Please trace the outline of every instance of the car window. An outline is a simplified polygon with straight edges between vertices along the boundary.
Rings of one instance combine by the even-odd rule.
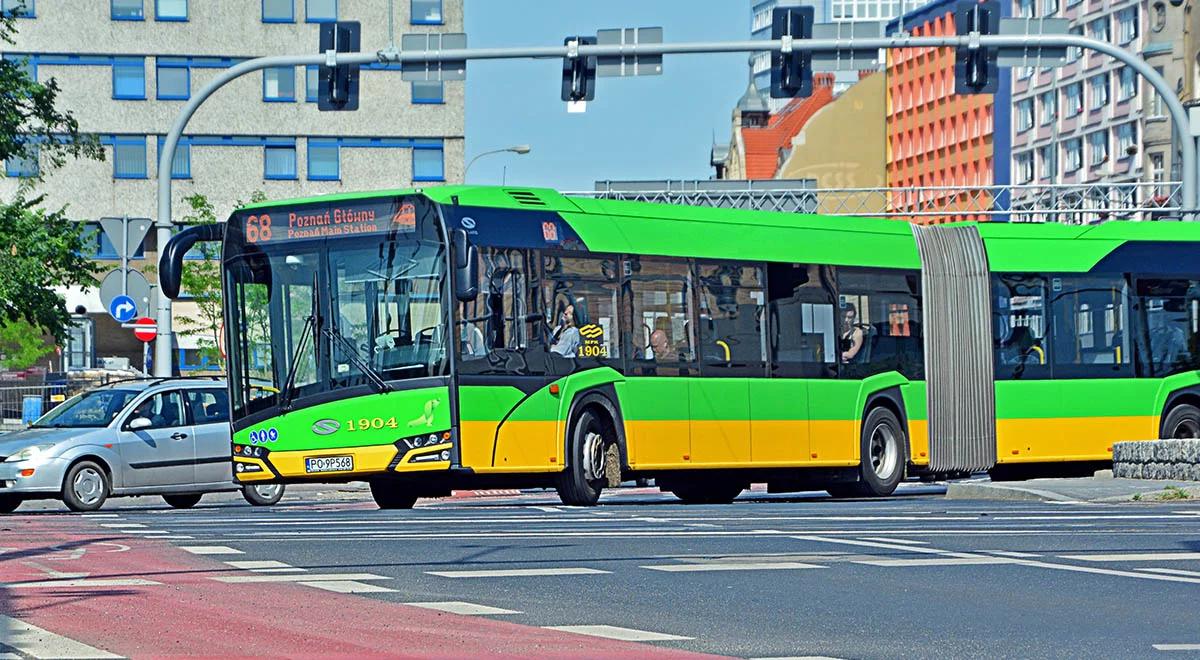
[[[159,429],[176,427],[184,425],[182,399],[179,391],[167,391],[155,394],[145,399],[138,404],[126,423],[139,417],[144,417],[151,421],[150,429]]]
[[[194,389],[185,391],[194,424],[228,423],[229,417],[228,399],[226,391],[217,389]]]

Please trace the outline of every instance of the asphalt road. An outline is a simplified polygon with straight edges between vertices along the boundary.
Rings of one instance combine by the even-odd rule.
[[[315,602],[334,597],[408,604],[419,603],[422,609],[579,634],[640,642],[656,647],[740,657],[1179,657],[1200,656],[1200,507],[1193,502],[1105,505],[946,501],[937,487],[904,485],[900,496],[885,500],[835,501],[819,495],[780,496],[749,492],[728,506],[687,506],[645,489],[617,492],[593,508],[563,507],[552,493],[424,502],[412,511],[379,511],[367,502],[289,498],[278,508],[258,509],[225,500],[178,512],[144,499],[120,503],[80,522],[145,543],[169,543],[208,562],[231,562],[207,579],[253,586],[266,609],[287,609],[271,595],[276,588],[300,589]],[[37,521],[70,517],[36,512],[25,517]]]

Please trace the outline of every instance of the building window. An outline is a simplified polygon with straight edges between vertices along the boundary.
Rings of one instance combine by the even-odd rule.
[[[1147,116],[1156,118],[1165,117],[1164,102],[1162,97],[1154,87],[1148,81],[1144,81],[1146,97],[1148,100],[1148,105]],[[1161,77],[1164,73],[1164,67],[1154,67],[1154,69]]]
[[[145,20],[144,4],[144,0],[111,0],[111,20],[120,20],[141,21]]]
[[[1065,141],[1064,146],[1064,154],[1063,169],[1064,173],[1074,172],[1078,170],[1082,167],[1082,141],[1079,137]]]
[[[1108,160],[1108,139],[1107,130],[1102,129],[1094,132],[1087,136],[1090,155],[1089,164],[1094,167],[1102,164]]]
[[[1131,67],[1127,66],[1123,66],[1119,72],[1119,76],[1118,101],[1125,101],[1133,98],[1136,94],[1136,78],[1135,73]]]
[[[156,6],[156,20],[161,21],[188,21],[188,0],[155,0]]]
[[[1028,152],[1015,155],[1015,161],[1018,183],[1022,184],[1026,184],[1031,182],[1033,178],[1033,154]]]
[[[1016,113],[1016,129],[1019,131],[1025,131],[1033,128],[1033,118],[1034,114],[1033,107],[1034,102],[1032,98],[1026,98],[1017,102]]]
[[[308,179],[316,181],[333,181],[340,180],[340,152],[338,143],[334,140],[322,140],[308,139]]]
[[[1152,182],[1159,183],[1163,182],[1165,179],[1164,154],[1160,153],[1150,154],[1150,177]]]
[[[113,177],[119,179],[147,179],[147,153],[145,135],[136,137],[119,137],[113,139]]]
[[[1078,115],[1082,112],[1083,104],[1083,86],[1081,82],[1076,82],[1065,87],[1064,92],[1064,103],[1063,112],[1066,117],[1073,117]]]
[[[295,102],[295,72],[293,66],[267,68],[263,70],[263,101],[268,102]]]
[[[1167,15],[1166,6],[1164,2],[1156,2],[1153,7],[1154,16],[1152,29],[1156,32],[1160,32],[1165,27]]]
[[[7,62],[17,69],[23,72],[30,81],[37,82],[38,78],[38,68],[35,56],[29,55],[18,55],[6,54],[0,56],[0,60]]]
[[[1057,92],[1053,90],[1041,93],[1039,96],[1040,110],[1040,125],[1046,125],[1050,124],[1055,120],[1057,113]]]
[[[1082,47],[1068,47],[1066,55],[1066,63],[1073,63],[1079,60],[1082,56]],[[1069,29],[1070,35],[1083,36],[1084,32],[1082,26],[1076,26]]]
[[[186,59],[166,58],[158,58],[157,62],[156,85],[156,98],[162,100],[186,100],[190,98],[190,68]]]
[[[1138,7],[1135,5],[1122,10],[1116,13],[1118,43],[1123,44],[1127,44],[1137,38],[1138,34]]]
[[[443,83],[439,81],[415,81],[411,83],[412,95],[412,102],[416,104],[439,104],[444,103],[443,88]]]
[[[444,152],[442,140],[416,140],[413,149],[413,181],[444,181]]]
[[[40,151],[37,144],[31,144],[26,147],[26,153],[12,156],[5,161],[5,169],[7,177],[18,178],[28,178],[38,176],[40,172],[39,155]]]
[[[1096,39],[1105,42],[1110,41],[1110,23],[1108,15],[1091,21],[1088,25],[1091,36]]]
[[[190,164],[190,143],[183,141],[177,143],[172,165],[171,174],[171,179],[191,179]],[[162,151],[165,144],[165,138],[161,137],[158,140],[159,158],[156,158],[156,165],[161,159]]]
[[[296,150],[295,145],[269,145],[264,148],[264,178],[270,180],[293,180],[297,179]]]
[[[442,0],[411,0],[411,24],[443,24]]]
[[[145,100],[145,73],[144,58],[115,58],[112,67],[113,98],[125,100]]]
[[[1031,66],[1026,66],[1024,67],[1017,67],[1017,71],[1018,79],[1023,80],[1027,79],[1033,76],[1035,68]]]
[[[1090,110],[1098,110],[1104,108],[1109,102],[1109,79],[1108,72],[1094,76],[1089,79],[1089,84],[1091,99]]]
[[[305,0],[306,8],[306,22],[333,22],[337,21],[338,11],[338,5],[337,0]]]
[[[1034,0],[1017,0],[1017,9],[1016,16],[1025,18],[1034,16],[1035,12],[1034,7],[1035,5]]]
[[[306,102],[315,103],[319,102],[319,66],[314,65],[306,66],[305,75],[305,96]]]
[[[291,23],[295,21],[294,8],[295,0],[262,0],[262,22],[267,23]]]
[[[0,14],[20,18],[36,18],[35,5],[35,0],[0,0]]]
[[[75,368],[75,369],[94,368],[93,347],[94,321],[85,317],[72,317],[71,325],[68,329],[67,346],[63,354],[64,360],[64,370]]]
[[[1052,16],[1059,10],[1059,4],[1058,0],[1045,0],[1043,4],[1043,11],[1042,15],[1048,17]]]
[[[1039,158],[1040,176],[1052,183],[1057,174],[1056,151],[1058,146],[1054,145],[1047,145],[1038,149]]]
[[[1130,122],[1117,126],[1115,130],[1117,142],[1118,157],[1125,157],[1134,155],[1137,150],[1137,131],[1135,122]]]

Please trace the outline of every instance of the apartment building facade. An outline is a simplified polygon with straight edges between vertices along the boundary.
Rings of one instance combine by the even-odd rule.
[[[100,136],[106,161],[75,161],[49,174],[41,188],[48,207],[68,206],[70,217],[93,224],[105,217],[155,218],[159,152],[166,133],[189,98],[231,65],[257,56],[317,53],[320,24],[333,21],[360,21],[363,50],[381,49],[388,44],[388,3],[375,0],[262,0],[235,2],[204,0],[3,0],[3,10],[18,12],[16,43],[2,47],[3,57],[19,61],[40,81],[55,79],[61,88],[59,106],[75,114],[83,131]],[[362,69],[358,112],[318,112],[316,67],[280,67],[244,76],[215,93],[190,121],[173,162],[173,216],[177,221],[190,213],[185,197],[203,193],[222,217],[257,191],[274,198],[462,181],[464,156],[464,83],[403,82],[397,65],[371,64]],[[79,333],[62,352],[64,368],[89,367],[106,356],[125,356],[140,369],[142,348],[104,310],[96,289],[67,291],[68,309],[78,313]],[[394,20],[397,44],[404,33],[463,32],[463,0],[396,0]],[[37,160],[6,161],[0,194],[11,197],[21,178],[37,171]],[[199,367],[196,340],[178,336],[179,361],[184,369]],[[107,237],[95,230],[96,252],[101,265],[115,265],[116,253]],[[156,263],[158,249],[151,231],[135,258],[136,267]],[[177,316],[192,313],[184,302],[177,305]]]

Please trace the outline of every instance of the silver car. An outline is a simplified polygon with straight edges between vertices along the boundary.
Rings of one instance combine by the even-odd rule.
[[[231,470],[231,435],[227,394],[222,380],[177,378],[124,381],[103,386],[67,400],[22,431],[0,436],[0,513],[11,513],[27,499],[60,499],[73,511],[95,511],[111,496],[161,495],[168,504],[179,509],[196,505],[205,493],[240,490],[247,501],[255,505],[274,505],[283,495],[283,485],[274,484],[241,486],[234,483]]]

